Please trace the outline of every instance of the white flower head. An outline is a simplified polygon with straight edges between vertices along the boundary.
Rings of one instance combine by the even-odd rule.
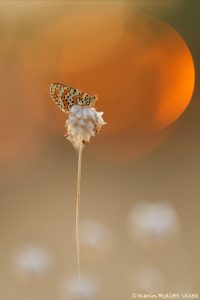
[[[51,265],[52,261],[50,254],[45,250],[39,247],[29,246],[29,247],[22,249],[14,258],[15,266],[17,267],[17,271],[19,271],[23,274],[32,276],[33,275],[37,276],[45,274],[49,269]]]
[[[73,278],[64,284],[63,288],[63,292],[68,300],[70,296],[70,299],[79,300],[85,300],[94,299],[94,298],[97,294],[100,288],[100,284],[98,280],[97,280],[92,276],[84,275],[82,278],[81,283],[77,278]]]
[[[112,239],[113,237],[111,232],[107,226],[95,220],[86,220],[81,223],[80,233],[80,237],[82,244],[98,250],[103,251],[109,250],[112,244]]]
[[[129,219],[129,226],[130,232],[133,237],[141,238],[142,240],[147,241],[148,239],[153,241],[158,240],[163,241],[161,240],[166,240],[174,238],[176,239],[179,235],[180,231],[180,226],[177,213],[174,208],[170,203],[164,201],[154,202],[142,201],[135,204],[130,212]]]
[[[68,118],[66,121],[65,125],[66,133],[65,137],[71,142],[74,147],[78,150],[81,144],[86,144],[90,142],[90,138],[100,131],[101,127],[106,124],[102,118],[103,112],[97,112],[95,108],[88,108],[77,105],[73,106],[68,114]]]

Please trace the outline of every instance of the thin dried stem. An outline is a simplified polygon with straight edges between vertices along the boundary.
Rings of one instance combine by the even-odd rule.
[[[77,184],[77,191],[76,208],[76,238],[77,254],[78,272],[79,285],[81,283],[81,279],[80,262],[80,249],[79,232],[79,223],[80,205],[80,193],[81,175],[82,155],[83,149],[83,143],[80,143],[80,145],[78,151],[78,167]]]

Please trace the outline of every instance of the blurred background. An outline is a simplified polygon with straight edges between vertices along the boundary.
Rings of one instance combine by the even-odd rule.
[[[1,92],[0,129],[1,140],[0,155],[1,172],[0,225],[0,300],[53,300],[78,299],[109,300],[132,299],[132,293],[184,292],[200,293],[199,259],[200,243],[199,228],[200,190],[199,186],[200,148],[199,134],[200,124],[199,82],[200,50],[200,2],[188,0],[106,1],[75,1],[0,1],[0,88]],[[60,82],[98,96],[97,111],[104,111],[104,119],[108,123],[84,150],[81,190],[81,261],[82,283],[78,287],[75,236],[75,218],[77,155],[70,143],[63,138],[66,115],[50,100],[49,87],[51,82]]]

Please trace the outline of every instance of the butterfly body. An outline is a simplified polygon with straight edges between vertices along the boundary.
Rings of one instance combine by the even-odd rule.
[[[58,83],[54,83],[50,85],[50,94],[53,101],[58,105],[60,109],[66,113],[69,112],[74,105],[78,105],[80,106],[89,108],[92,107],[97,98],[96,96],[91,96],[86,93],[74,88],[66,86],[66,85]]]

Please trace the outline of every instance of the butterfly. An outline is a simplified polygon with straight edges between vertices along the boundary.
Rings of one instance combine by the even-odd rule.
[[[89,108],[92,107],[97,98],[96,96],[91,96],[86,93],[79,90],[60,83],[52,83],[50,86],[50,94],[52,99],[59,107],[63,112],[68,113],[74,105],[78,105],[80,106]]]

